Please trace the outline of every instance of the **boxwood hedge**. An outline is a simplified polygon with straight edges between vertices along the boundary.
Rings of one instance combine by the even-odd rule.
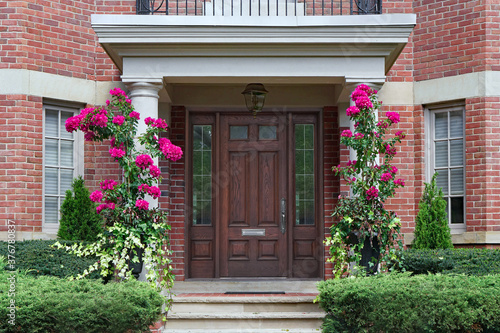
[[[16,242],[15,245],[16,269],[20,271],[27,271],[29,275],[39,276],[46,275],[60,277],[75,276],[81,273],[91,265],[95,263],[97,259],[94,257],[78,257],[69,253],[62,249],[57,249],[50,247],[56,240],[27,240]],[[0,242],[0,254],[7,258],[8,242]],[[92,273],[88,278],[100,279],[100,271]],[[70,241],[60,241],[61,243],[70,245],[74,243]]]
[[[400,264],[399,269],[409,271],[415,274],[439,273],[446,274],[455,273],[459,274],[474,275],[500,274],[500,250],[476,249],[458,249],[436,250],[416,250],[412,249],[403,251],[402,256],[403,260]]]
[[[331,333],[336,332],[366,332],[387,333],[398,332],[417,333],[480,332],[487,333],[500,332],[500,280],[498,275],[482,276],[450,275],[420,275],[410,276],[410,273],[394,273],[377,276],[324,281],[319,284],[320,295],[318,297],[320,306],[327,312],[323,326],[323,332]]]
[[[48,333],[131,333],[148,331],[150,326],[160,319],[162,305],[164,300],[160,294],[146,283],[134,280],[120,283],[112,282],[105,284],[95,280],[81,280],[71,281],[49,276],[32,277],[15,271],[11,272],[1,269],[0,275],[0,333],[7,333],[15,332]],[[11,284],[8,278],[14,275],[16,279],[14,290],[15,296],[9,295],[8,291],[12,291]],[[15,311],[11,311],[10,305],[11,299],[15,300]]]

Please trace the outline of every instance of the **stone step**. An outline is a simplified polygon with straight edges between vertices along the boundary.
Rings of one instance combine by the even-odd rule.
[[[319,331],[324,313],[313,300],[315,299],[315,294],[302,294],[297,293],[288,295],[235,295],[213,294],[183,294],[174,296],[172,310],[167,314],[166,332],[208,332],[240,332],[244,333],[255,332],[299,332],[306,333]]]
[[[231,328],[227,329],[207,328],[200,329],[170,329],[163,331],[166,333],[227,333],[318,333],[322,332],[320,328],[314,328],[310,329],[306,328],[290,329],[258,329],[258,330],[251,328],[245,329],[247,328]]]
[[[289,312],[285,313],[238,313],[218,314],[196,313],[177,315],[171,314],[166,324],[166,331],[173,329],[233,329],[252,329],[256,330],[267,329],[279,329],[285,331],[288,329],[316,329],[320,327],[322,322],[323,314],[317,313],[296,313]]]
[[[178,313],[187,312],[205,312],[209,313],[224,312],[316,312],[320,312],[318,304],[314,303],[315,295],[289,296],[275,296],[269,297],[258,295],[251,297],[239,295],[218,296],[199,296],[173,297],[173,303],[172,312]]]

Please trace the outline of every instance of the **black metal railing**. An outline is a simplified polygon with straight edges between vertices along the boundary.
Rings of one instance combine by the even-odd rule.
[[[154,14],[173,15],[225,16],[312,16],[349,15],[382,14],[382,0],[136,0],[136,13],[139,15],[150,15]]]

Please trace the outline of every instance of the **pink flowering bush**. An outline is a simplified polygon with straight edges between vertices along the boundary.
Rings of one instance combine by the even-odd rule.
[[[400,115],[395,112],[386,112],[384,119],[377,120],[378,109],[381,105],[376,96],[377,92],[366,85],[359,85],[352,94],[351,98],[355,105],[348,108],[346,112],[355,126],[354,134],[349,130],[342,131],[340,139],[342,143],[356,152],[357,160],[349,160],[345,166],[340,165],[333,167],[333,171],[350,185],[351,193],[346,196],[339,196],[339,200],[333,214],[339,221],[331,227],[331,237],[327,237],[326,244],[330,246],[331,261],[334,265],[334,276],[341,277],[349,270],[350,264],[355,263],[356,270],[351,270],[351,273],[367,271],[376,272],[379,262],[383,269],[388,262],[397,260],[397,249],[403,247],[399,236],[400,224],[396,214],[385,209],[384,202],[395,194],[397,188],[404,186],[404,180],[396,177],[398,168],[390,164],[397,153],[395,146],[406,136],[401,130],[394,135],[389,135],[389,128],[400,121]],[[367,264],[362,252],[365,246],[376,248],[379,252],[375,251]],[[361,266],[362,259],[365,266]]]
[[[100,268],[103,276],[114,276],[118,279],[127,279],[131,277],[130,263],[139,261],[140,253],[148,271],[147,278],[158,289],[167,289],[172,285],[173,277],[170,267],[168,244],[168,232],[171,228],[167,223],[167,213],[154,207],[150,208],[148,197],[156,199],[162,195],[158,185],[161,181],[161,173],[159,167],[155,165],[154,158],[164,158],[175,162],[182,157],[182,149],[165,138],[159,138],[161,133],[168,129],[167,123],[162,119],[147,118],[143,120],[147,126],[146,132],[137,137],[137,127],[141,117],[132,105],[131,101],[123,90],[116,88],[110,91],[112,98],[106,101],[106,107],[87,108],[66,121],[66,129],[70,132],[78,130],[84,132],[86,140],[101,142],[109,140],[109,154],[116,160],[123,171],[123,181],[119,183],[113,180],[105,179],[101,181],[99,190],[89,195],[92,201],[99,203],[97,210],[105,219],[105,232],[99,236],[98,241],[86,247],[76,245],[67,249],[79,255],[95,255],[99,257],[99,261],[87,270],[82,277]],[[138,146],[143,148],[139,151]]]

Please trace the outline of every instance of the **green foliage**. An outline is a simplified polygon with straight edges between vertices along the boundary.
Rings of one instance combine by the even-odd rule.
[[[96,256],[80,257],[69,253],[62,249],[53,248],[52,245],[57,241],[51,240],[28,240],[15,243],[15,257],[17,258],[15,266],[19,271],[27,271],[29,276],[37,276],[48,275],[62,278],[82,274],[89,266],[94,264],[97,260]],[[8,242],[0,242],[0,255],[7,257],[8,253]],[[101,278],[99,272],[93,272],[88,278],[97,279]],[[62,242],[69,247],[76,243],[68,241]]]
[[[439,173],[434,173],[430,184],[425,183],[425,189],[419,204],[419,211],[416,218],[415,236],[413,248],[420,249],[444,249],[453,248],[446,210],[447,203],[443,196],[442,190],[436,186],[436,178]]]
[[[349,160],[346,165],[335,166],[331,169],[351,186],[352,195],[340,196],[336,207],[332,215],[339,221],[331,226],[331,237],[327,237],[325,244],[330,247],[330,260],[333,264],[334,277],[339,278],[349,271],[350,274],[368,271],[376,271],[378,263],[382,264],[384,270],[385,263],[397,260],[396,252],[398,248],[402,248],[402,243],[399,236],[400,228],[400,221],[394,212],[385,209],[384,202],[395,194],[396,189],[404,186],[404,180],[396,177],[398,168],[390,164],[397,152],[395,146],[405,137],[405,133],[399,131],[392,136],[389,131],[389,127],[400,122],[400,115],[395,112],[386,112],[386,118],[382,120],[377,119],[381,105],[377,97],[377,92],[365,85],[359,85],[351,95],[351,100],[356,103],[345,111],[355,125],[354,133],[346,129],[341,134],[340,142],[356,152],[357,160]],[[367,245],[373,245],[375,251],[366,251]],[[356,264],[356,269],[350,270],[352,263]]]
[[[410,277],[408,273],[394,273],[375,276],[322,281],[319,285],[319,304],[327,313],[323,326],[323,332],[328,333],[358,332],[389,333],[396,332],[419,333],[500,332],[500,280],[497,275],[487,276],[443,275],[421,275]]]
[[[445,274],[454,274],[452,273],[471,275],[477,275],[500,274],[500,250],[476,249],[438,249],[434,250],[428,249],[411,249],[403,252],[403,259],[399,265],[399,269],[408,271],[414,274],[440,273]]]
[[[90,193],[84,184],[84,180],[81,176],[74,179],[72,185],[73,191],[67,189],[65,199],[62,204],[61,209],[61,215],[60,226],[57,234],[60,239],[78,241],[87,241],[91,242],[97,240],[97,235],[103,231],[103,219],[96,211],[96,206],[89,198]]]
[[[105,285],[95,280],[78,280],[70,281],[53,277],[43,276],[37,278],[13,272],[0,271],[0,290],[5,291],[0,294],[0,318],[4,318],[0,324],[0,333],[17,332],[44,333],[48,332],[81,333],[114,333],[135,332],[140,333],[148,331],[148,327],[160,319],[163,299],[157,291],[146,283],[133,280],[120,283],[109,283]],[[15,326],[11,325],[8,321],[9,306],[11,299],[15,299]],[[16,276],[15,291],[15,297],[10,297],[7,292],[10,286],[9,276]]]
[[[97,270],[101,269],[101,275],[106,278],[115,277],[122,280],[132,279],[133,263],[138,263],[140,259],[136,254],[141,252],[144,265],[147,270],[146,280],[159,291],[171,289],[174,279],[171,263],[169,244],[169,232],[171,228],[167,220],[167,212],[156,207],[149,210],[148,198],[157,198],[161,196],[161,190],[157,185],[161,183],[161,171],[155,163],[155,158],[166,158],[172,161],[178,161],[182,156],[182,149],[160,135],[168,129],[167,123],[163,119],[141,118],[139,113],[135,111],[131,101],[121,88],[115,88],[110,91],[112,98],[108,100],[105,107],[84,108],[79,114],[69,118],[65,124],[67,131],[71,132],[79,130],[85,133],[86,140],[101,142],[109,140],[110,147],[109,153],[119,165],[123,172],[123,181],[119,183],[111,179],[103,179],[100,184],[101,189],[90,194],[90,199],[100,205],[95,209],[104,217],[105,223],[104,230],[93,243],[86,246],[55,244],[59,247],[79,256],[97,256],[98,260],[75,278],[80,279]],[[138,133],[139,120],[147,125],[144,133]],[[168,309],[171,301],[167,295],[165,300]]]

